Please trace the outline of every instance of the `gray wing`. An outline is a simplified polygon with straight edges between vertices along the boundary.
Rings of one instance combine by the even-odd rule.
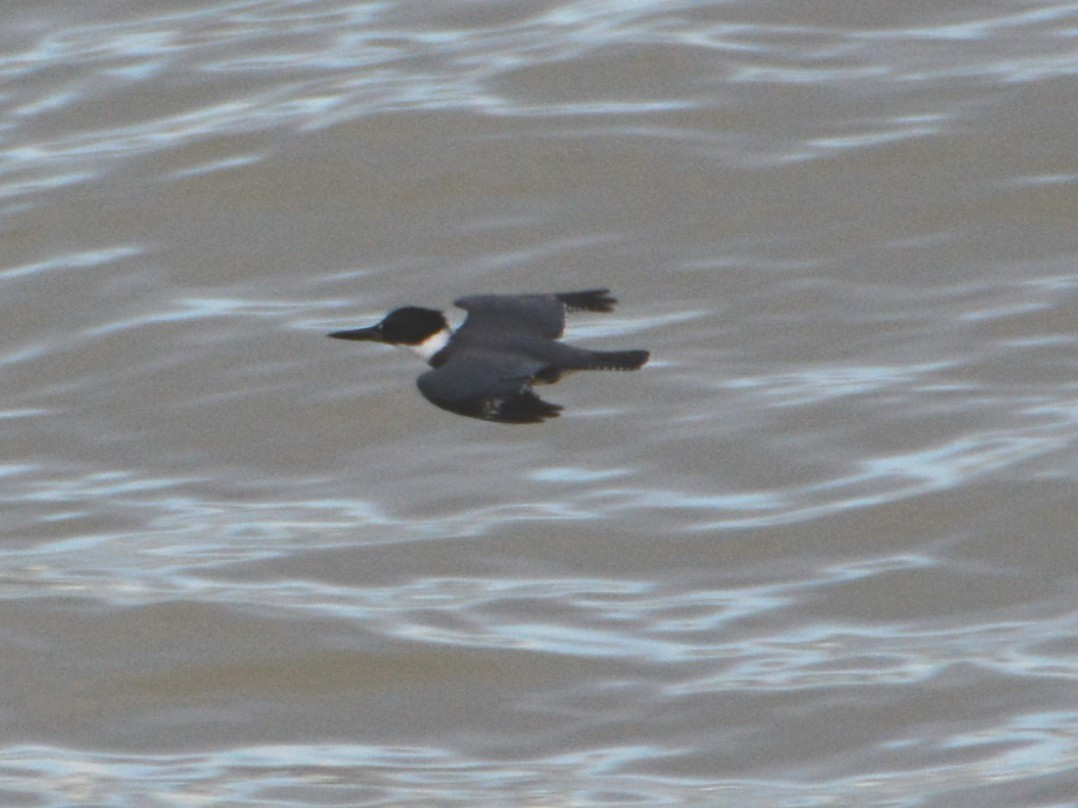
[[[544,362],[521,363],[518,358],[473,353],[463,358],[451,359],[439,367],[421,375],[417,381],[420,392],[431,402],[440,408],[465,416],[486,420],[517,424],[542,422],[546,418],[557,417],[563,407],[541,400],[530,388],[536,373],[543,369]]]
[[[580,310],[607,312],[613,310],[616,299],[610,296],[608,288],[543,295],[476,295],[464,297],[455,301],[455,305],[468,311],[467,319],[459,331],[470,333],[485,331],[498,331],[556,339],[563,336],[566,312]]]

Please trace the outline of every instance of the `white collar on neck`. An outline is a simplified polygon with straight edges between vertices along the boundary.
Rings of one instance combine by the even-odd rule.
[[[424,360],[428,361],[447,345],[453,333],[447,326],[432,335],[422,342],[414,345],[408,345],[404,346],[421,356]]]

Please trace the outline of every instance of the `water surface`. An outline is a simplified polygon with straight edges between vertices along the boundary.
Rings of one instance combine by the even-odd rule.
[[[545,806],[664,805],[1065,806],[1078,794],[1077,544],[1078,165],[1073,148],[1078,11],[1072,3],[859,3],[855,9],[791,3],[154,2],[8,5],[0,38],[0,590],[5,616],[0,637],[0,803],[15,805]],[[567,411],[543,427],[514,429],[455,417],[429,406],[413,387],[422,365],[401,351],[326,341],[325,331],[367,323],[403,303],[440,307],[471,291],[559,291],[603,285],[622,298],[614,315],[575,315],[568,338],[598,348],[649,347],[655,360],[639,374],[580,374],[544,392]]]

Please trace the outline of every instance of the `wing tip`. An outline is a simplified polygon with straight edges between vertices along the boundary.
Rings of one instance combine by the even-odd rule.
[[[548,419],[559,417],[563,410],[563,406],[544,401],[530,391],[520,395],[506,398],[496,397],[486,397],[481,401],[479,417],[485,420],[510,424],[526,424],[541,423]]]
[[[485,421],[509,424],[526,424],[541,423],[548,419],[559,417],[564,408],[560,405],[546,402],[530,391],[508,396],[494,395],[478,395],[452,400],[433,395],[421,385],[420,390],[429,401],[438,407],[454,414]]]

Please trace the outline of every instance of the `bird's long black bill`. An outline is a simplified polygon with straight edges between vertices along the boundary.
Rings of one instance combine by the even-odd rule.
[[[329,333],[327,336],[338,339],[361,341],[369,341],[382,342],[383,338],[379,326],[373,326],[369,327],[340,331]]]

